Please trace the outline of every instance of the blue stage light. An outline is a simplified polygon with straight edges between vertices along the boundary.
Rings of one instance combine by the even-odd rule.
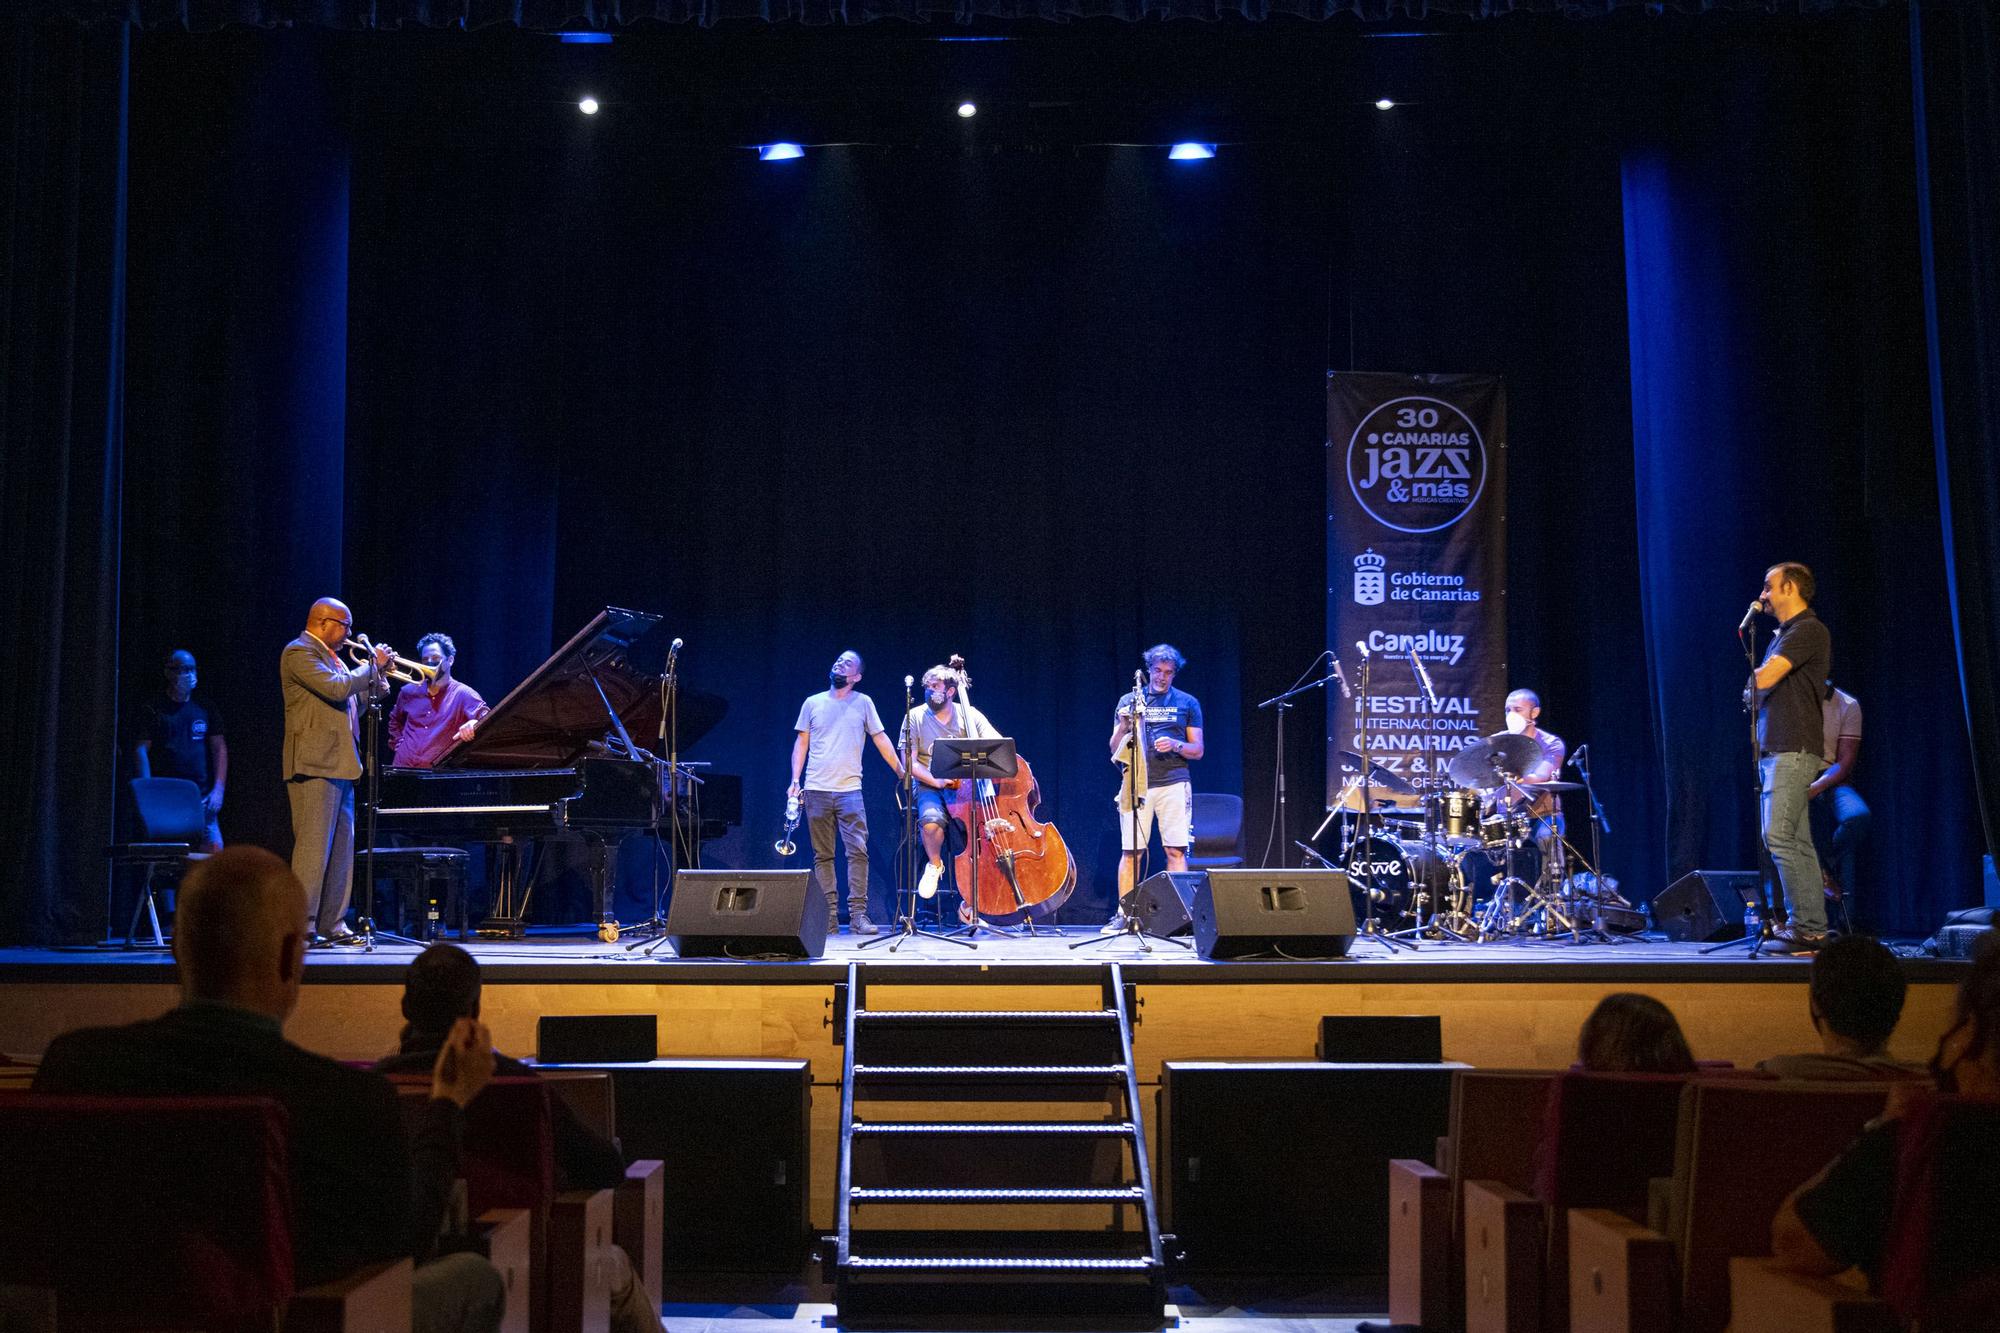
[[[789,142],[775,142],[758,147],[758,154],[761,161],[781,161],[797,159],[804,157],[804,149],[800,144]]]
[[[611,44],[614,39],[613,34],[593,31],[580,31],[558,33],[559,40],[566,44]]]
[[[1215,144],[1191,142],[1181,142],[1172,145],[1169,154],[1170,160],[1181,161],[1211,160],[1215,155]]]

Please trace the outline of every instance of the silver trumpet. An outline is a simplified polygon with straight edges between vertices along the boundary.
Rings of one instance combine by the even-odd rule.
[[[422,662],[392,654],[390,664],[382,673],[387,679],[400,683],[430,682],[437,675],[437,668]],[[366,635],[354,634],[342,645],[352,664],[358,667],[373,661],[375,647]]]
[[[796,847],[793,835],[800,819],[800,803],[797,797],[787,797],[786,814],[781,835],[774,845],[775,850],[780,856],[789,857],[795,853]]]

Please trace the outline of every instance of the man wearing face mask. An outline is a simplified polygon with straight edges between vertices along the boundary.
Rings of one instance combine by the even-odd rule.
[[[1145,798],[1139,809],[1136,830],[1131,813],[1120,810],[1118,823],[1123,851],[1118,870],[1119,907],[1100,931],[1109,935],[1126,928],[1126,906],[1136,886],[1138,867],[1157,819],[1168,871],[1183,872],[1192,838],[1192,788],[1188,764],[1205,754],[1202,708],[1197,698],[1173,685],[1186,660],[1170,643],[1159,643],[1142,654],[1148,679],[1141,703],[1147,741]],[[1111,762],[1120,763],[1132,726],[1130,693],[1120,698],[1109,743]]]
[[[870,740],[901,781],[904,771],[871,698],[856,691],[864,667],[860,654],[848,649],[836,659],[830,671],[829,689],[806,698],[797,717],[788,799],[801,800],[815,854],[814,876],[827,902],[829,934],[838,930],[838,891],[835,879],[836,838],[846,851],[850,929],[856,936],[880,933],[868,916],[868,830],[862,791],[863,745]]]
[[[954,855],[963,848],[964,832],[945,810],[948,794],[961,785],[957,779],[935,779],[929,767],[934,743],[940,739],[997,739],[999,734],[978,710],[957,700],[961,685],[969,687],[969,679],[941,664],[924,673],[925,703],[915,708],[904,718],[897,748],[912,755],[911,770],[917,782],[916,795],[917,815],[928,863],[919,881],[918,894],[926,898],[934,895],[943,874],[943,854],[948,830]],[[960,904],[960,921],[970,924],[973,916],[969,905]]]
[[[1546,776],[1534,781],[1523,779],[1518,784],[1531,790],[1539,783],[1557,780],[1566,757],[1566,743],[1558,736],[1540,727],[1541,702],[1534,690],[1518,689],[1506,696],[1504,719],[1507,731],[1538,741],[1549,755]],[[1544,866],[1551,865],[1566,830],[1565,820],[1554,793],[1536,793],[1523,805],[1521,799],[1508,794],[1503,790],[1496,801],[1510,812],[1524,811],[1531,822],[1532,837],[1542,854]]]
[[[417,641],[418,659],[438,673],[429,682],[415,681],[402,686],[388,720],[388,733],[394,749],[393,765],[400,768],[430,768],[453,743],[471,739],[477,723],[491,710],[477,691],[452,677],[456,648],[449,634],[431,633]]]
[[[206,816],[206,846],[198,850],[216,852],[223,846],[218,822],[227,777],[228,755],[221,717],[212,706],[194,696],[198,678],[196,659],[187,650],[174,650],[164,663],[165,692],[144,705],[134,755],[137,778],[180,778],[193,781],[202,792]]]

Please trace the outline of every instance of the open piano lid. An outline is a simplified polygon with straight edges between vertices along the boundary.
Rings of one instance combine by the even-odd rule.
[[[659,731],[662,707],[661,675],[666,652],[656,633],[660,616],[607,607],[499,702],[481,722],[472,740],[455,744],[436,761],[439,769],[557,768],[576,764],[597,742],[618,741],[620,730],[638,748],[654,743]],[[689,746],[713,729],[728,707],[719,696],[681,689],[677,744]]]

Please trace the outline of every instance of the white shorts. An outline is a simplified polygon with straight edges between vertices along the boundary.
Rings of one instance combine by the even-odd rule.
[[[1156,817],[1159,825],[1162,844],[1165,848],[1185,850],[1191,846],[1192,787],[1189,782],[1174,782],[1150,787],[1139,810],[1137,824],[1137,843],[1135,848],[1133,820],[1122,808],[1116,810],[1122,847],[1126,852],[1144,848],[1149,842]]]

